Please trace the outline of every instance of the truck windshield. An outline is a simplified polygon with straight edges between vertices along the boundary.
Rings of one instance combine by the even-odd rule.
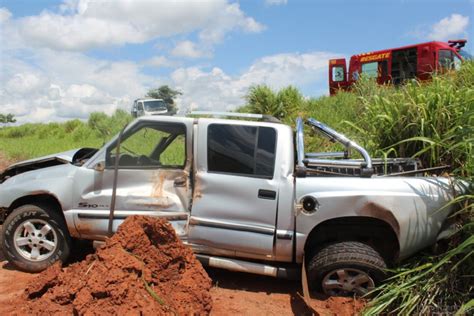
[[[167,110],[166,103],[162,100],[155,100],[151,101],[145,101],[144,103],[146,111],[152,112],[159,111],[163,111]]]

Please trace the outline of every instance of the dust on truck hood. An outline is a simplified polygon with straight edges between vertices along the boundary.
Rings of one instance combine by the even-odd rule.
[[[25,172],[41,169],[63,164],[67,164],[82,165],[85,161],[91,157],[96,153],[98,149],[92,148],[80,148],[56,154],[54,154],[37,158],[16,163],[12,165],[5,169],[3,173],[0,174],[0,183],[4,182],[5,180],[9,178]]]

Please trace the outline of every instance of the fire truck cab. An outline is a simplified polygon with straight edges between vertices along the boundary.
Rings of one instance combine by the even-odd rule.
[[[452,40],[447,42],[441,42],[435,41],[392,49],[383,50],[355,55],[351,56],[347,71],[346,61],[344,58],[338,59],[331,59],[329,62],[329,83],[330,95],[334,95],[340,89],[345,90],[349,89],[351,85],[355,83],[362,74],[365,76],[375,78],[379,84],[385,84],[389,83],[398,85],[409,79],[416,78],[420,80],[428,80],[433,72],[459,68],[461,61],[464,59],[470,58],[469,54],[462,50],[467,41],[465,40]]]

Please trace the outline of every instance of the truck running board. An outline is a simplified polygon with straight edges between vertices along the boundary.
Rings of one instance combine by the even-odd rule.
[[[196,254],[196,258],[205,266],[213,267],[233,271],[249,273],[268,276],[293,280],[300,279],[299,270],[296,266],[292,267],[279,267],[253,262],[221,257],[211,256],[200,254]],[[93,245],[95,250],[106,243],[103,241],[94,240]]]
[[[196,254],[197,259],[205,266],[206,266],[224,269],[232,271],[242,272],[268,276],[280,278],[293,279],[298,279],[298,269],[295,267],[280,267],[259,263],[227,258],[211,256],[200,254]]]

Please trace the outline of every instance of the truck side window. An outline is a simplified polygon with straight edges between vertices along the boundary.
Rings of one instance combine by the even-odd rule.
[[[376,78],[378,75],[378,62],[368,62],[370,63],[366,63],[362,64],[362,73],[366,76],[370,78]]]
[[[125,133],[121,142],[119,160],[119,168],[124,169],[128,169],[133,168],[137,169],[160,168],[184,168],[186,158],[185,143],[185,126],[181,124],[161,123],[146,123],[137,125]],[[112,168],[115,164],[116,154],[116,146],[115,144],[107,149],[106,160],[106,167]]]
[[[452,69],[454,68],[453,59],[453,53],[451,50],[441,49],[438,52],[438,62],[441,69],[442,70],[447,70]]]
[[[273,128],[263,127],[259,127],[258,134],[258,140],[256,156],[256,161],[255,174],[259,176],[268,177],[272,178],[273,176],[275,159],[276,139],[276,133]]]
[[[272,179],[273,175],[275,161],[276,139],[276,132],[273,128],[265,127],[219,124],[211,124],[208,128],[208,171],[213,172]]]

